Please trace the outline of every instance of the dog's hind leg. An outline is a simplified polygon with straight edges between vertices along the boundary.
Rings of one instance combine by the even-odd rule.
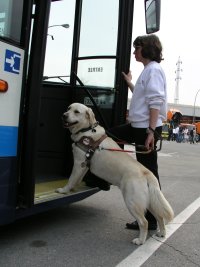
[[[156,218],[158,223],[159,228],[159,232],[158,230],[156,234],[158,237],[165,237],[166,235],[166,230],[164,220],[162,217],[158,217]]]
[[[162,217],[155,212],[154,211],[153,209],[149,209],[150,211],[156,219],[158,224],[159,229],[157,231],[156,235],[159,237],[165,237],[166,233],[165,223],[163,217]]]
[[[135,210],[134,205],[132,208],[128,208],[130,212],[134,217],[138,223],[139,227],[139,237],[133,239],[132,242],[133,243],[137,245],[143,245],[146,240],[147,235],[148,231],[148,222],[145,217],[144,215],[138,213],[136,209]]]
[[[148,222],[144,216],[145,215],[141,215],[139,216],[135,213],[134,212],[134,216],[138,223],[140,232],[138,238],[134,238],[132,241],[132,243],[137,244],[135,245],[140,245],[144,244],[144,243],[146,240],[147,235],[148,231]]]
[[[132,216],[137,220],[139,226],[140,234],[139,232],[139,237],[132,240],[133,243],[137,245],[141,245],[144,244],[145,241],[147,236],[148,230],[148,222],[145,217],[144,215],[145,213],[145,209],[139,203],[137,199],[137,204],[135,201],[133,195],[127,194],[123,196],[127,207]]]

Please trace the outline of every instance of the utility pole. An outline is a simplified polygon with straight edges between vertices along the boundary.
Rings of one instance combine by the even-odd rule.
[[[175,70],[176,76],[175,80],[176,82],[175,92],[174,99],[174,103],[177,104],[179,103],[179,82],[181,79],[180,72],[182,71],[181,66],[182,62],[180,58],[180,55],[176,64],[177,66],[176,72]]]

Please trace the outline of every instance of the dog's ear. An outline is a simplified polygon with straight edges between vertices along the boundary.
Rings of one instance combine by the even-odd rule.
[[[91,108],[88,108],[86,112],[86,118],[88,119],[89,123],[89,125],[93,125],[96,121],[95,116]]]

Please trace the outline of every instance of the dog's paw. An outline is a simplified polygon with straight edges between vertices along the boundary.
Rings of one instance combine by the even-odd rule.
[[[58,188],[54,191],[57,193],[65,194],[69,193],[69,190],[65,187],[61,188]]]
[[[166,231],[158,231],[156,234],[156,236],[161,237],[165,237],[166,235]]]
[[[137,245],[141,245],[144,244],[145,240],[141,240],[140,238],[136,238],[132,240],[132,243]]]

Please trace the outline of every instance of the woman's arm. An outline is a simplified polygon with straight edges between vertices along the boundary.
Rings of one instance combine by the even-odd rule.
[[[146,140],[145,143],[145,145],[148,150],[151,149],[153,150],[154,148],[154,131],[156,127],[159,114],[159,110],[158,109],[150,108],[150,112],[149,125],[150,129]],[[154,130],[151,130],[152,129]]]

